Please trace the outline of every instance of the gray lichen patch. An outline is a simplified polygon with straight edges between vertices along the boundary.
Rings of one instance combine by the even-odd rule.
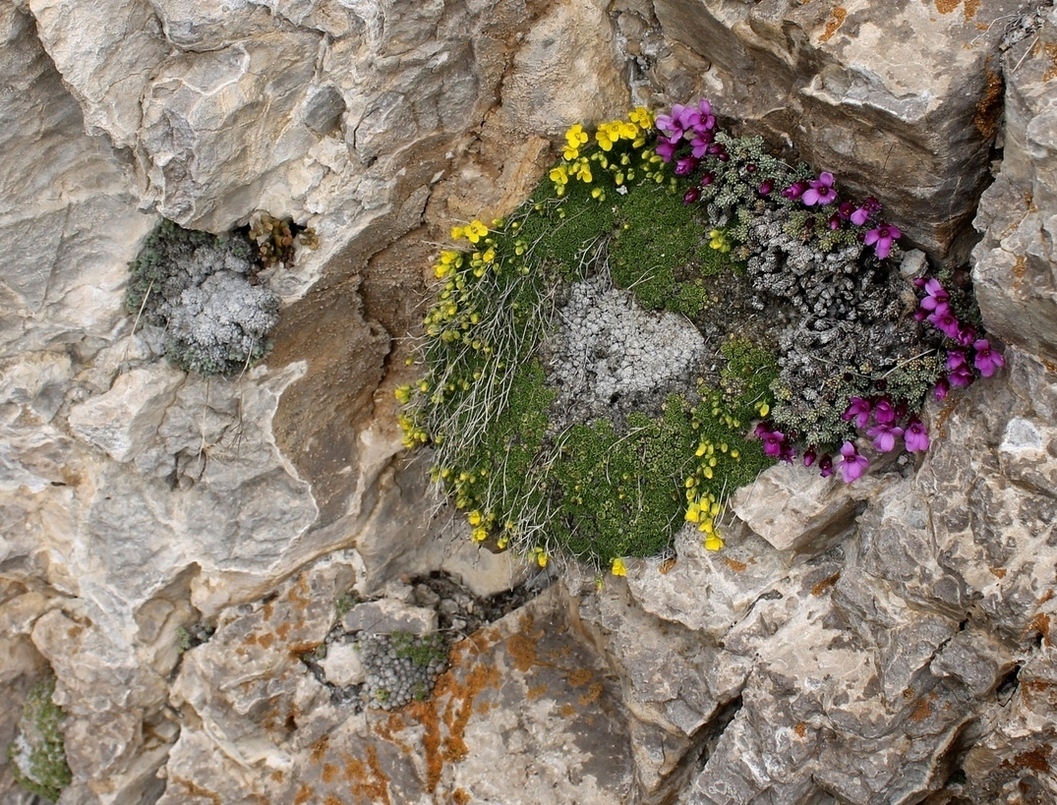
[[[561,426],[611,416],[620,411],[659,409],[665,398],[673,392],[690,393],[696,368],[706,357],[706,343],[701,334],[687,318],[667,311],[651,312],[640,307],[631,292],[615,288],[605,274],[601,273],[570,286],[564,306],[558,311],[559,328],[544,345],[548,383],[558,391],[553,408]]]

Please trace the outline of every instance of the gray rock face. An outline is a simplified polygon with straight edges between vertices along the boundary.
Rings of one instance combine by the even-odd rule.
[[[691,88],[721,100],[721,110],[774,141],[796,148],[806,161],[843,179],[841,191],[859,195],[877,194],[903,232],[932,255],[956,262],[964,260],[973,240],[967,226],[987,179],[988,151],[996,133],[1003,85],[994,54],[1006,25],[1035,3],[1004,0],[977,2],[900,2],[881,5],[860,0],[835,5],[784,0],[756,4],[733,0],[655,0],[654,11],[664,37],[692,51],[671,47],[652,55],[647,27],[637,48],[639,61],[656,86],[673,86],[679,94],[670,100],[683,101]],[[702,59],[712,68],[700,75]]]
[[[1026,34],[1002,56],[997,42],[1029,3],[1011,0],[823,4],[713,0],[413,3],[342,0],[23,0],[0,9],[0,223],[9,235],[0,289],[0,694],[13,707],[0,707],[0,800],[20,803],[2,748],[12,739],[27,690],[49,665],[55,672],[73,781],[63,803],[216,802],[750,803],[1044,803],[1057,799],[1053,639],[1057,390],[1052,233],[1056,214],[1052,75],[1057,25],[1052,8],[1027,20]],[[837,174],[851,193],[877,192],[901,227],[934,255],[956,262],[987,169],[1004,80],[1003,165],[978,210],[974,277],[988,329],[1008,345],[1006,371],[927,412],[937,445],[918,467],[892,467],[851,488],[806,481],[782,466],[736,497],[723,527],[728,549],[712,554],[687,532],[673,559],[630,561],[627,581],[568,578],[537,601],[458,642],[433,698],[384,715],[350,708],[338,689],[364,684],[353,653],[333,645],[318,676],[310,657],[338,621],[333,602],[354,584],[361,596],[395,588],[387,582],[446,567],[482,595],[500,593],[526,572],[507,556],[480,555],[452,528],[429,531],[422,465],[402,468],[390,403],[430,250],[452,223],[509,210],[541,176],[551,137],[571,123],[622,114],[630,93],[654,106],[706,92],[727,112]],[[322,249],[263,278],[285,301],[270,363],[231,381],[197,379],[148,361],[152,350],[121,310],[127,264],[157,219],[149,210],[218,231],[261,209],[315,226]],[[419,626],[432,629],[435,612],[417,612]]]

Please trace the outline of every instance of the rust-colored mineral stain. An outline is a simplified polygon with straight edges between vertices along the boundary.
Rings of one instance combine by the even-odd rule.
[[[666,575],[677,565],[677,558],[668,558],[660,563],[658,570],[661,575]]]
[[[966,0],[964,8],[964,17],[966,21],[973,20],[982,0]]]
[[[952,13],[960,4],[961,0],[935,0],[935,4],[938,11],[942,14]]]
[[[794,730],[797,736],[801,738],[805,737],[807,730],[807,726],[805,722],[800,722],[795,725]]]
[[[1006,569],[999,567],[992,567],[988,569],[991,573],[999,579],[1003,579],[1007,574]]]
[[[283,622],[276,627],[275,632],[280,640],[285,640],[288,636],[291,630],[292,626],[289,622]]]
[[[924,697],[917,704],[909,716],[910,720],[917,722],[922,721],[927,718],[933,713],[930,701]]]
[[[1030,624],[1028,632],[1036,632],[1042,637],[1045,642],[1049,642],[1049,638],[1051,622],[1049,615],[1040,612],[1035,615]]]
[[[323,805],[345,805],[338,798],[333,795],[328,795],[324,800]]]
[[[468,805],[471,803],[472,799],[471,795],[462,788],[456,788],[452,794],[452,799],[455,805]]]
[[[337,766],[331,763],[324,763],[322,770],[322,778],[324,783],[329,784],[333,783],[338,776],[339,770]]]
[[[815,596],[820,596],[836,584],[840,577],[840,571],[816,583],[811,590],[811,594]]]
[[[844,22],[847,16],[847,10],[839,6],[833,9],[830,19],[827,22],[823,33],[820,37],[820,42],[828,42]]]
[[[266,633],[259,636],[257,642],[262,648],[267,649],[271,646],[274,641],[273,635]]]
[[[1027,768],[1040,773],[1049,773],[1051,768],[1050,761],[1053,750],[1051,744],[1044,744],[1034,749],[1021,753],[1015,756],[1011,765],[1016,769],[1023,769]],[[1001,765],[1006,765],[1007,762]]]
[[[193,781],[182,777],[174,776],[169,779],[177,785],[187,790],[190,795],[198,798],[207,799],[215,805],[223,805],[222,799],[217,793],[203,787]]]
[[[730,557],[723,557],[724,561],[731,570],[738,573],[744,572],[748,566],[746,563]]]
[[[571,718],[576,715],[576,709],[570,704],[567,703],[562,705],[559,709],[559,714],[564,718]]]
[[[1052,64],[1046,71],[1043,76],[1043,80],[1047,81],[1057,76],[1057,43],[1040,43],[1037,44],[1032,55],[1037,55],[1040,50],[1050,60]]]
[[[313,793],[312,789],[304,783],[302,783],[295,795],[293,805],[307,805],[311,800]]]

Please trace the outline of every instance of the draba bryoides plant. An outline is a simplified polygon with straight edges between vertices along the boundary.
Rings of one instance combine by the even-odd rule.
[[[735,136],[721,129],[707,99],[656,116],[642,107],[591,132],[578,124],[567,131],[561,158],[527,202],[507,218],[458,225],[433,266],[439,288],[416,353],[421,379],[396,391],[406,446],[432,448],[432,478],[467,516],[472,540],[527,555],[542,567],[555,555],[576,557],[622,576],[626,557],[662,553],[685,522],[694,523],[712,551],[723,547],[720,525],[725,498],[774,461],[798,459],[851,483],[868,469],[868,451],[919,453],[930,445],[921,409],[928,392],[939,394],[1001,369],[1002,357],[983,335],[971,292],[956,276],[907,278],[899,272],[899,228],[883,220],[877,199],[843,200],[834,175],[779,160],[756,138]]]

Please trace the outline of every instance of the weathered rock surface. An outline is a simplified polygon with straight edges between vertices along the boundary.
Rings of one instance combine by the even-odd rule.
[[[677,103],[694,90],[722,100],[720,110],[773,141],[796,149],[804,160],[839,177],[845,193],[876,194],[905,233],[929,253],[956,263],[965,259],[973,240],[968,224],[988,177],[988,159],[1001,111],[1002,81],[995,51],[1007,25],[1015,22],[1021,12],[1038,4],[1025,0],[920,0],[880,4],[857,0],[838,4],[787,0],[747,4],[738,0],[657,0],[652,4],[656,22],[644,16],[641,3],[617,4],[639,19],[624,27],[633,37],[636,66],[656,85],[675,88]],[[656,47],[652,22],[664,38],[683,47]]]
[[[352,802],[1031,803],[1057,799],[1053,632],[1057,389],[1053,293],[1055,11],[1019,0],[935,0],[889,4],[703,0],[424,3],[264,0],[24,0],[0,7],[0,220],[9,236],[0,294],[0,750],[11,738],[28,686],[48,665],[56,672],[74,781],[62,803]],[[711,554],[684,534],[675,559],[631,562],[627,581],[607,579],[599,592],[573,575],[516,613],[460,641],[432,699],[390,714],[354,707],[349,692],[362,683],[353,646],[338,642],[317,665],[312,657],[339,619],[333,603],[353,587],[376,610],[408,610],[417,589],[403,582],[444,568],[482,597],[512,587],[526,571],[509,557],[478,553],[455,527],[431,528],[423,465],[402,466],[390,398],[424,292],[422,269],[451,222],[507,212],[533,187],[549,159],[549,141],[570,123],[622,113],[632,97],[656,105],[706,92],[725,111],[835,173],[852,193],[877,192],[898,224],[933,255],[957,262],[998,134],[1004,160],[978,211],[974,277],[988,329],[1009,345],[1007,371],[929,411],[937,446],[918,468],[896,466],[852,488],[803,481],[791,467],[773,470],[735,500],[726,551]],[[264,278],[286,301],[270,360],[235,380],[198,379],[148,361],[151,351],[122,309],[126,266],[159,214],[222,231],[258,209],[314,226],[322,249]],[[16,790],[0,751],[0,800],[29,802]],[[465,610],[436,601],[441,621],[469,623]]]

